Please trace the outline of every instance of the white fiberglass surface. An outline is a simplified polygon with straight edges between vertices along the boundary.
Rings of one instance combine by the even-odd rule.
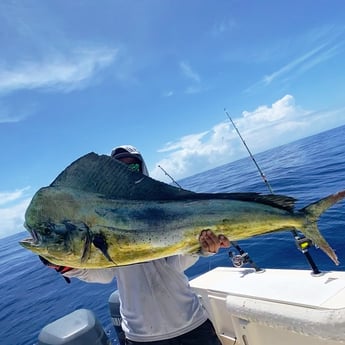
[[[240,269],[219,267],[191,281],[191,287],[203,288],[235,295],[243,296],[292,304],[307,305],[317,307],[327,307],[327,301],[343,291],[345,295],[345,272],[330,272],[324,273],[320,276],[313,276],[310,271],[298,270],[280,270],[270,269],[266,270],[262,273],[256,273],[255,270],[242,268]],[[345,299],[341,298],[342,302],[336,308],[345,308]]]

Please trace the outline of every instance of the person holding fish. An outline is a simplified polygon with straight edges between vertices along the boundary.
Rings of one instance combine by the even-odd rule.
[[[44,264],[54,268],[68,280],[73,277],[88,282],[109,283],[116,277],[120,299],[122,322],[122,327],[125,334],[127,345],[145,344],[162,345],[174,344],[179,345],[221,345],[211,322],[197,295],[192,291],[184,271],[198,261],[199,255],[174,255],[168,257],[132,265],[97,269],[78,269],[52,265],[45,259],[41,258]],[[136,148],[130,145],[123,145],[112,150],[111,157],[127,165],[130,170],[138,172],[148,176],[148,171],[142,156]],[[217,253],[219,249],[231,246],[229,240],[223,235],[216,235],[211,231],[206,229],[200,232],[199,241],[202,255],[210,255]]]

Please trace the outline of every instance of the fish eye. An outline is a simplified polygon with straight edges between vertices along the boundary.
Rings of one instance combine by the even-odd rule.
[[[50,235],[52,231],[49,227],[44,227],[42,233],[45,235]]]
[[[42,224],[41,228],[40,226],[40,230],[39,232],[43,235],[47,235],[49,236],[52,232],[52,228],[49,223],[44,223],[46,224]]]

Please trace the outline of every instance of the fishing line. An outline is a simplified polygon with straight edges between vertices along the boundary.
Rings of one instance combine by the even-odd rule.
[[[297,248],[304,254],[313,271],[314,275],[322,274],[317,267],[310,254],[308,250],[312,242],[308,239],[303,236],[300,236],[295,229],[291,229],[292,234],[294,237]],[[234,122],[225,108],[224,109],[225,113],[232,124],[241,140],[250,156],[261,176],[270,193],[274,195],[273,190],[265,175],[258,164],[246,143]]]
[[[157,166],[163,171],[165,175],[169,177],[173,183],[175,183],[181,190],[182,188],[179,183],[175,181],[173,177],[169,174],[168,174],[164,168],[159,165]]]

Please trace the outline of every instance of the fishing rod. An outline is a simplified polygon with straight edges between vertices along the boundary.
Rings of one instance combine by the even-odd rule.
[[[226,110],[225,108],[224,110],[225,112],[236,131],[245,147],[250,156],[253,161],[263,180],[271,194],[273,194],[273,190],[270,185],[265,175],[259,166],[251,152],[245,141],[242,136],[237,127],[230,116]]]
[[[175,183],[181,190],[182,188],[179,183],[175,181],[173,177],[169,174],[168,174],[164,168],[159,165],[157,166],[163,171],[165,175],[169,177],[173,183]]]
[[[315,263],[309,252],[309,248],[313,242],[303,236],[300,236],[295,229],[291,229],[291,232],[294,237],[297,248],[304,254],[307,260],[313,271],[313,275],[319,275],[321,273]],[[269,183],[267,178],[261,169],[258,164],[246,143],[234,122],[225,108],[224,107],[224,111],[230,121],[235,129],[245,147],[261,176],[270,193],[273,194],[273,190]]]

